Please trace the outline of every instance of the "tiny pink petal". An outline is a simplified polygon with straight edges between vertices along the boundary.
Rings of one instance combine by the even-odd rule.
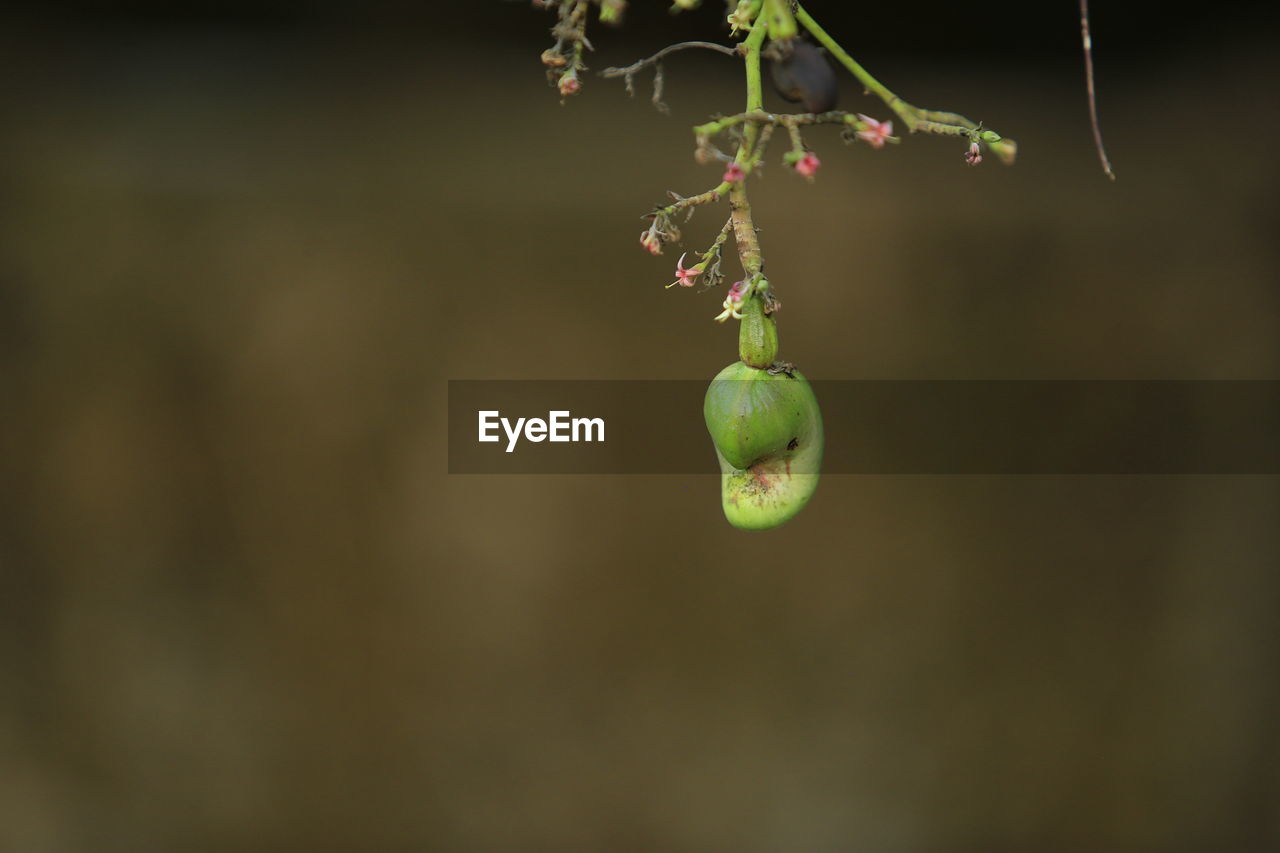
[[[812,152],[806,152],[802,158],[796,162],[794,168],[797,173],[806,178],[811,178],[817,171],[821,164],[819,158]]]
[[[690,287],[695,284],[695,280],[702,270],[695,268],[684,268],[683,262],[687,253],[682,254],[677,264],[676,274],[677,282],[681,287]]]
[[[874,148],[878,149],[882,148],[886,140],[892,137],[892,121],[881,122],[859,112],[858,117],[867,127],[857,131],[856,136],[865,141]]]
[[[722,180],[726,182],[733,183],[742,181],[745,177],[745,172],[740,164],[736,162],[731,162],[727,167],[724,173]]]

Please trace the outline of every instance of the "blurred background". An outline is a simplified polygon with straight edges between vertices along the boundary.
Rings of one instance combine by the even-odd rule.
[[[735,329],[711,323],[723,294],[667,289],[680,247],[654,259],[639,249],[640,217],[672,189],[688,195],[715,184],[720,170],[693,163],[690,126],[742,102],[738,65],[723,56],[685,52],[666,62],[668,117],[615,82],[593,79],[563,107],[538,63],[553,17],[522,2],[237,2],[33,3],[0,18],[0,850],[24,851],[279,850],[1259,850],[1280,847],[1279,484],[1271,477],[827,477],[807,510],[782,530],[746,535],[723,522],[715,477],[448,477],[444,436],[446,379],[709,378],[736,357]],[[825,165],[812,186],[785,171],[779,145],[751,189],[771,279],[783,298],[782,355],[820,379],[1280,379],[1277,274],[1277,42],[1260,3],[1219,2],[1188,15],[1156,2],[1094,2],[1100,115],[1119,182],[1103,178],[1089,138],[1076,3],[812,4],[809,9],[871,72],[913,104],[962,112],[1020,141],[1020,163],[966,168],[956,140],[912,136],[882,151],[843,146],[831,128],[805,134]],[[635,0],[624,28],[592,27],[594,69],[627,63],[678,39],[724,40],[721,3],[671,18],[664,3]],[[710,243],[724,211],[702,210],[684,231],[691,251]],[[845,79],[841,106],[885,119],[887,111]],[[698,412],[690,413],[689,441],[706,441]]]

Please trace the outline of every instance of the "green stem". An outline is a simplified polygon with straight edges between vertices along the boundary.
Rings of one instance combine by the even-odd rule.
[[[741,263],[749,281],[759,277],[762,265],[761,253],[753,221],[744,179],[731,184],[729,195],[732,220]],[[751,31],[743,43],[747,91],[746,112],[751,113],[762,109],[763,99],[761,76],[760,50],[767,30],[766,22],[763,16],[757,16]],[[756,143],[759,133],[759,126],[753,123],[747,123],[744,129],[744,136],[734,160],[746,170],[757,154]]]
[[[775,41],[787,41],[795,37],[798,33],[796,22],[792,13],[790,0],[764,0],[761,16],[766,22],[770,38]]]
[[[745,176],[732,184],[729,194],[732,225],[748,289],[747,301],[739,328],[739,357],[743,363],[758,369],[766,369],[777,358],[778,338],[775,322],[765,309],[775,304],[768,293],[768,284],[762,274],[763,261],[746,188]],[[744,42],[747,94],[746,113],[761,112],[763,101],[761,78],[760,49],[771,19],[762,12],[754,21],[751,33]],[[747,122],[736,159],[746,173],[762,158],[772,127]]]
[[[758,278],[762,269],[762,258],[749,203],[742,181],[735,183],[730,192],[730,206],[734,233],[741,263],[748,280]]]
[[[721,118],[692,128],[696,138],[707,140],[729,128],[741,124],[748,123],[789,128],[812,125],[827,124],[852,125],[859,127],[866,127],[864,123],[857,119],[856,114],[840,111],[833,111],[822,113],[775,114],[759,110],[755,110]]]
[[[763,101],[760,64],[760,49],[766,33],[766,28],[759,17],[748,36],[742,43],[746,68],[747,112],[755,112],[761,109]],[[682,209],[716,200],[728,193],[732,204],[735,190],[740,190],[743,205],[746,198],[742,181],[732,183],[725,181],[714,188],[697,196],[682,199],[661,209],[660,214],[669,216]],[[759,132],[758,125],[749,124],[744,130],[744,139],[735,156],[735,160],[748,174],[760,152],[755,151]]]
[[[730,182],[723,182],[712,189],[694,196],[679,198],[671,204],[660,208],[656,211],[659,216],[669,217],[682,210],[717,201],[730,191],[731,186]]]
[[[757,17],[750,33],[743,43],[747,95],[746,112],[762,110],[763,100],[761,77],[761,59],[760,52],[767,30],[763,17]],[[746,128],[744,142],[740,147],[736,158],[738,163],[745,166],[753,152],[758,131],[757,127],[750,125]]]
[[[905,122],[912,128],[919,112],[915,107],[905,102],[876,79],[848,54],[807,12],[803,7],[797,5],[795,12],[796,20],[806,29],[843,65],[853,74],[866,89],[876,95]]]
[[[867,90],[880,98],[904,123],[910,132],[923,132],[949,135],[966,136],[976,142],[980,140],[987,143],[1006,163],[1011,163],[1016,155],[1016,142],[1008,140],[961,115],[952,112],[925,110],[904,101],[875,78],[846,52],[801,6],[796,5],[795,19],[818,40]]]

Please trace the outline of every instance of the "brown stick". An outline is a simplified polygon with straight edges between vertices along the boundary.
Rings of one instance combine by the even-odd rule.
[[[1087,94],[1092,131],[1096,149],[1104,172],[1110,180],[1115,181],[1116,177],[1104,147],[1097,113],[1091,38],[1089,28],[1088,0],[1080,0],[1081,30],[1085,61]]]

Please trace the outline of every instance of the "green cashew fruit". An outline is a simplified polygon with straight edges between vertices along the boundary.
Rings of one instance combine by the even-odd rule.
[[[783,361],[764,369],[738,361],[723,369],[712,381],[704,401],[704,418],[717,452],[722,474],[722,504],[727,520],[737,528],[755,530],[768,529],[785,523],[802,509],[816,490],[823,449],[823,431],[819,408],[811,387],[801,374]]]

